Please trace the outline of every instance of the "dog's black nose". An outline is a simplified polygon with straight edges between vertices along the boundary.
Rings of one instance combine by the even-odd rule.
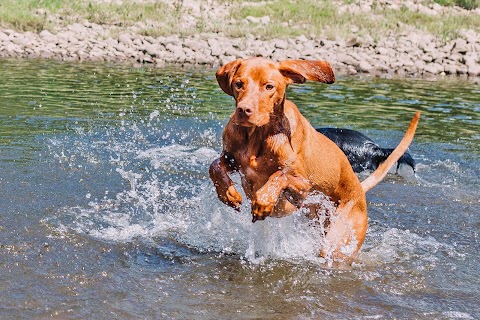
[[[237,112],[241,113],[240,114],[244,113],[247,116],[251,116],[249,115],[253,114],[253,108],[251,106],[247,105],[238,105],[237,108]]]

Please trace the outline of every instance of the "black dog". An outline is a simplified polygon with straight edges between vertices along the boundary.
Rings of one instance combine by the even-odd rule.
[[[334,128],[317,128],[316,130],[324,135],[335,143],[344,153],[347,157],[354,171],[358,173],[367,170],[375,170],[381,162],[382,162],[391,154],[394,149],[382,148],[365,135],[355,130]],[[399,160],[397,164],[397,172],[400,165],[401,164],[409,165],[415,172],[415,161],[409,153],[405,153]]]

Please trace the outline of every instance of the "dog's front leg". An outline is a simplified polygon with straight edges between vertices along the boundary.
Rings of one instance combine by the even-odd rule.
[[[242,201],[242,197],[240,193],[234,188],[233,182],[230,178],[228,174],[233,171],[232,165],[227,156],[223,152],[219,159],[214,160],[210,166],[209,171],[210,177],[214,184],[218,196],[221,201],[239,211]]]
[[[270,176],[266,184],[256,192],[255,197],[252,201],[252,207],[253,223],[257,220],[263,220],[268,216],[272,215],[272,214],[283,190],[288,190],[295,200],[296,204],[299,205],[304,198],[306,197],[311,187],[309,181],[305,178],[299,175],[295,175],[279,170]],[[279,212],[274,215],[279,216],[287,214],[286,212]],[[282,207],[277,209],[282,210]]]

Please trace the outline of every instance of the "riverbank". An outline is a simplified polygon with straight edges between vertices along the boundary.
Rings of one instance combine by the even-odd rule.
[[[218,66],[235,59],[260,55],[274,60],[293,59],[320,59],[329,61],[339,74],[353,74],[362,73],[376,75],[422,76],[455,75],[476,78],[480,77],[480,33],[475,29],[464,28],[456,31],[454,36],[444,37],[398,21],[396,30],[379,29],[378,34],[372,29],[368,30],[356,25],[349,25],[348,30],[341,29],[338,36],[332,35],[332,30],[327,30],[322,34],[305,33],[270,39],[264,34],[266,28],[302,29],[302,25],[289,21],[282,22],[272,14],[259,17],[251,16],[235,20],[232,15],[232,8],[237,4],[231,3],[221,4],[214,1],[192,1],[187,5],[182,3],[182,13],[177,20],[179,31],[172,35],[162,35],[146,32],[147,29],[162,27],[149,19],[129,25],[114,22],[102,23],[95,19],[85,19],[78,17],[74,20],[68,20],[60,14],[53,14],[45,9],[36,9],[35,13],[49,22],[49,27],[38,31],[20,31],[9,28],[0,28],[0,57],[56,59],[67,61],[107,61],[145,64],[158,67],[169,65],[199,65]],[[372,19],[379,19],[379,12],[405,14],[405,10],[424,17],[433,17],[432,21],[450,19],[454,16],[472,16],[480,18],[480,10],[467,10],[456,7],[443,7],[436,4],[424,5],[421,1],[411,2],[365,0],[354,4],[340,4],[333,9],[339,14],[361,14]],[[245,27],[245,33],[236,35],[224,30],[216,32],[214,26],[220,22]],[[99,2],[112,2],[121,5],[127,3],[144,3],[148,0],[127,1],[95,0]],[[253,2],[243,6],[259,7],[262,3]],[[183,31],[197,28],[201,33]]]

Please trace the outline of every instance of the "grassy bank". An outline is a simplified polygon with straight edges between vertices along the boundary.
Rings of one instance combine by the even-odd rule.
[[[277,2],[253,7],[243,7],[240,11],[241,17],[252,16],[259,17],[269,15],[272,22],[267,26],[250,26],[248,32],[262,35],[268,38],[306,34],[323,35],[333,40],[338,36],[345,38],[351,34],[352,28],[358,29],[359,35],[370,35],[375,38],[380,38],[391,32],[400,33],[408,30],[415,29],[424,31],[446,39],[455,38],[461,28],[480,30],[480,19],[478,15],[446,15],[442,17],[434,16],[411,11],[404,7],[399,10],[385,9],[375,5],[371,13],[359,12],[354,14],[350,13],[339,13],[336,6],[330,1],[301,0],[294,3]],[[284,26],[288,23],[288,27]]]
[[[104,25],[129,26],[140,21],[153,20],[166,22],[165,29],[171,31],[175,24],[175,20],[179,20],[179,15],[182,14],[181,9],[175,10],[170,10],[167,5],[160,3],[150,3],[136,4],[128,2],[121,5],[115,4],[109,4],[83,0],[2,0],[0,3],[0,24],[4,27],[9,27],[21,31],[32,31],[37,32],[45,29],[49,30],[53,29],[55,25],[66,25],[84,20],[85,19],[91,22]]]
[[[360,12],[355,14],[338,12],[338,6],[330,0],[322,1],[309,0],[262,2],[251,1],[249,5],[242,1],[236,0],[224,1],[228,6],[228,16],[208,17],[204,14],[196,16],[194,24],[184,25],[184,18],[191,15],[190,8],[181,0],[174,0],[167,4],[159,2],[133,3],[125,0],[123,4],[108,4],[90,0],[1,0],[0,5],[0,23],[1,27],[24,31],[38,32],[45,29],[52,30],[58,25],[62,26],[85,20],[103,25],[127,28],[135,26],[138,33],[155,36],[175,34],[189,35],[201,32],[222,32],[229,36],[238,37],[250,33],[267,39],[291,37],[303,34],[309,36],[323,36],[330,39],[349,37],[352,29],[357,29],[359,35],[370,35],[375,38],[380,38],[392,32],[398,33],[413,29],[422,30],[447,40],[456,37],[459,30],[465,28],[480,31],[480,19],[478,15],[470,14],[433,16],[411,11],[404,7],[399,10],[386,9],[378,5],[374,5],[370,13]],[[478,6],[479,0],[437,0],[444,4],[456,4],[463,2],[470,7]],[[247,16],[258,17],[270,16],[269,24],[244,22]],[[355,2],[350,0],[344,0],[345,4]],[[200,0],[200,7],[204,3]]]
[[[480,0],[436,0],[434,1],[438,3],[445,6],[458,6],[469,10],[474,9],[480,7]]]

